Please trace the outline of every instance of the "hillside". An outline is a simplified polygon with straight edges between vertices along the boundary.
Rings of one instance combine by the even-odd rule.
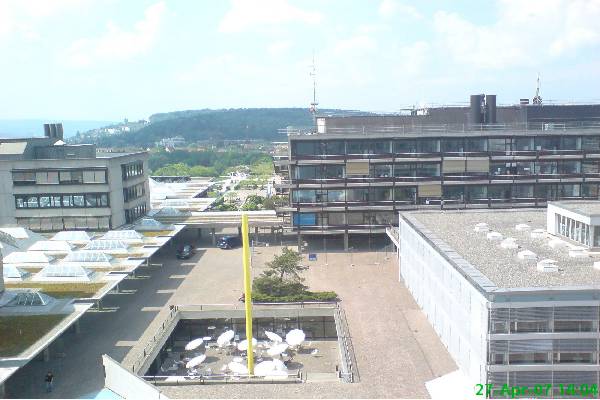
[[[277,131],[288,126],[313,126],[312,116],[305,108],[255,108],[253,109],[193,110],[155,114],[149,117],[150,123],[137,131],[125,133],[92,137],[86,134],[79,135],[71,141],[75,143],[96,143],[102,147],[136,146],[149,147],[161,139],[167,137],[182,136],[188,142],[211,140],[242,140],[246,139],[261,140],[286,140],[285,136]],[[337,110],[319,110],[323,113],[351,113],[351,111]]]

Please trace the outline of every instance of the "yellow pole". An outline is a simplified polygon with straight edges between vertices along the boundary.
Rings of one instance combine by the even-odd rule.
[[[248,342],[247,361],[247,366],[249,375],[254,375],[254,363],[252,339],[252,298],[251,294],[252,284],[252,279],[250,271],[250,257],[249,236],[248,217],[245,213],[242,217],[242,230],[243,252],[244,281],[246,330],[246,337]]]

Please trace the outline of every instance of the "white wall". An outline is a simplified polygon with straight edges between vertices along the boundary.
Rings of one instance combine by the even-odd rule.
[[[101,355],[105,373],[105,387],[125,399],[170,399],[160,392],[156,387],[130,372],[110,357],[106,355]]]
[[[464,375],[474,383],[486,383],[488,308],[488,300],[424,239],[411,227],[401,219],[400,224],[400,240],[402,244],[400,252],[400,277],[410,291]]]

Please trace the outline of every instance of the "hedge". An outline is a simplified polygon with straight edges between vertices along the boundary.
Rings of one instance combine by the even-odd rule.
[[[314,301],[335,301],[339,299],[336,293],[331,291],[315,292],[306,291],[306,292],[300,294],[283,296],[273,296],[256,291],[252,293],[253,302],[260,303],[276,303]]]

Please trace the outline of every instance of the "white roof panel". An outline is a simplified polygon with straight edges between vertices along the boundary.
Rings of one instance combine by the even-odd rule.
[[[144,236],[134,230],[113,230],[105,233],[99,240],[141,240]]]
[[[76,247],[66,241],[50,240],[41,240],[31,245],[28,250],[31,251],[40,251],[61,252],[69,252]]]
[[[62,231],[55,234],[51,239],[52,240],[66,241],[79,242],[86,242],[91,240],[90,235],[85,231]]]
[[[4,264],[17,264],[46,263],[46,264],[55,259],[51,256],[47,255],[42,252],[36,251],[27,251],[25,252],[19,251],[17,252],[13,252],[6,256],[3,260]]]

